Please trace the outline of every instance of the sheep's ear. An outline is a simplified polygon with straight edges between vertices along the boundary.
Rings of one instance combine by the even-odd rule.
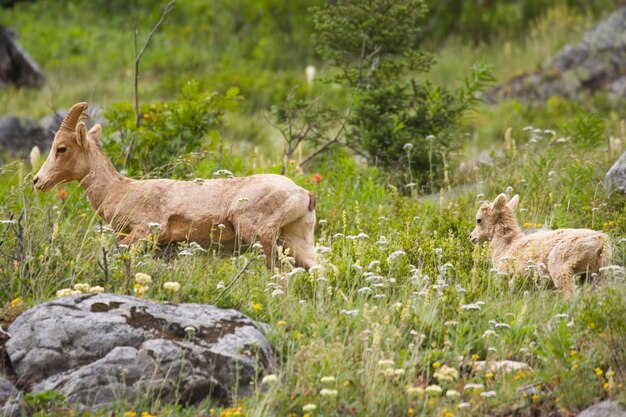
[[[493,205],[493,211],[497,212],[501,211],[504,206],[505,206],[507,202],[506,196],[505,194],[501,194],[494,200]]]
[[[101,135],[101,125],[99,124],[95,124],[89,131],[87,134],[88,138],[98,143]]]
[[[507,208],[508,207],[513,211],[515,210],[518,204],[519,200],[519,195],[515,195],[507,204]]]
[[[84,122],[79,122],[76,127],[75,131],[76,135],[76,140],[79,146],[83,147],[86,146],[87,142],[87,131],[86,126]]]

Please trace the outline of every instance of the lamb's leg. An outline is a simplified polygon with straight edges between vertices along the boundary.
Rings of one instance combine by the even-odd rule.
[[[130,245],[138,241],[147,237],[151,233],[147,227],[135,227],[128,234],[118,241],[118,244],[123,245]]]
[[[551,269],[550,274],[557,289],[561,290],[563,294],[566,298],[572,298],[574,295],[575,286],[574,283],[574,272],[572,268],[568,265],[562,265],[553,272]]]

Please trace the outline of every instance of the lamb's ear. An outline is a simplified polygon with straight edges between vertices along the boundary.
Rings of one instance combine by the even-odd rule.
[[[101,125],[99,124],[95,124],[89,131],[87,134],[88,138],[98,143],[101,135]]]
[[[505,206],[507,202],[506,195],[504,194],[500,194],[494,201],[492,207],[493,211],[497,212],[501,211],[504,206]]]
[[[76,127],[75,131],[76,135],[76,140],[79,146],[83,147],[87,145],[87,131],[86,126],[84,122],[79,122]]]
[[[519,195],[515,195],[507,204],[507,208],[508,207],[513,211],[515,210],[518,204],[519,200]]]

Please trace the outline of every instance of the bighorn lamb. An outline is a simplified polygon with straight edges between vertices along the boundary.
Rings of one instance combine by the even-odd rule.
[[[540,231],[526,236],[522,233],[517,222],[514,212],[519,200],[517,195],[507,202],[505,194],[501,194],[491,203],[485,202],[479,209],[476,216],[476,226],[469,236],[473,244],[480,244],[486,241],[491,241],[492,263],[497,270],[507,273],[522,274],[527,270],[529,260],[536,264],[543,263],[555,285],[567,298],[574,294],[574,275],[584,273],[597,273],[600,268],[607,265],[609,253],[608,236],[604,233],[587,229],[559,229],[551,231]]]
[[[88,132],[82,119],[87,117],[84,112],[88,107],[86,103],[78,103],[71,108],[55,136],[49,156],[33,180],[35,188],[40,191],[47,191],[57,184],[76,180],[81,184],[92,206],[103,219],[121,235],[120,244],[131,244],[149,235],[151,222],[160,225],[159,243],[215,238],[227,241],[239,237],[247,244],[257,239],[262,245],[268,267],[272,267],[275,244],[279,240],[299,265],[306,268],[315,265],[314,229],[316,197],[287,178],[277,175],[264,174],[238,178],[197,181],[180,181],[168,179],[133,180],[118,173],[101,148],[99,142],[101,127],[97,124]]]

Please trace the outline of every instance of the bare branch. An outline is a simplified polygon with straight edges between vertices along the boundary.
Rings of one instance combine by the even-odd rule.
[[[148,36],[141,50],[137,54],[137,43],[138,29],[136,24],[135,27],[134,41],[135,63],[135,72],[134,76],[135,94],[136,125],[138,128],[140,119],[139,106],[138,82],[139,76],[139,66],[141,58],[146,51],[154,35],[163,23],[166,16],[174,7],[176,0],[171,0],[165,7],[159,19]]]

